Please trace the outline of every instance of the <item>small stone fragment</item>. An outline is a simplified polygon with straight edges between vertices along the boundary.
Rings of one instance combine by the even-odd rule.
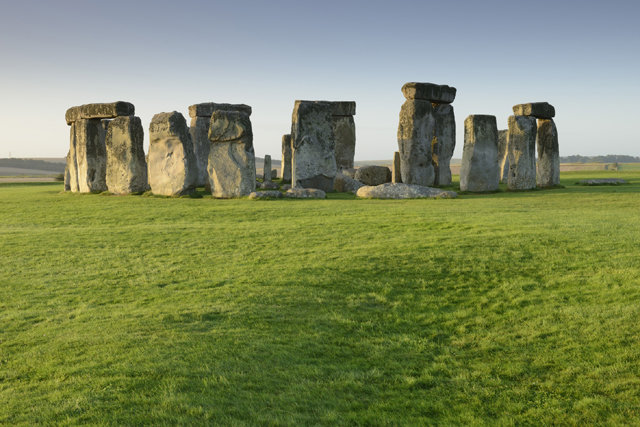
[[[357,191],[356,195],[361,198],[394,199],[429,198],[453,198],[457,197],[457,193],[452,191],[447,191],[435,188],[399,183],[387,183],[376,186],[363,186]]]
[[[306,188],[297,187],[286,190],[285,197],[289,198],[293,198],[310,199],[308,198],[317,199],[322,199],[326,198],[326,194],[323,190],[311,188]]]
[[[349,192],[355,194],[359,188],[363,186],[364,184],[354,179],[349,176],[339,172],[336,176],[334,183],[334,190],[338,192]]]
[[[256,192],[252,192],[248,195],[249,199],[269,199],[282,198],[283,194],[279,191],[260,191]]]

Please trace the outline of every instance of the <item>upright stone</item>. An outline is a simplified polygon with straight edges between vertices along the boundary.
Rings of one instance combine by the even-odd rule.
[[[552,119],[538,119],[537,124],[537,148],[538,156],[536,180],[539,187],[549,187],[559,185],[560,166],[559,155],[558,136],[555,124]]]
[[[485,115],[469,115],[465,121],[465,129],[463,155],[460,173],[460,187],[461,191],[479,192],[494,191],[498,189],[499,179],[498,154],[498,134],[495,116]]]
[[[392,183],[402,183],[401,171],[401,167],[400,154],[398,151],[394,152],[392,167]]]
[[[454,153],[456,139],[455,118],[453,106],[446,104],[438,104],[434,106],[435,130],[435,135],[432,141],[432,160],[435,176],[434,185],[439,186],[443,186],[450,185],[452,181],[450,166],[450,161]]]
[[[230,198],[246,196],[255,191],[256,181],[255,159],[251,121],[247,112],[219,110],[212,113],[208,138],[211,142],[208,166],[208,171],[212,196],[219,198]]]
[[[282,152],[281,169],[281,173],[282,179],[284,183],[291,183],[291,176],[292,166],[291,161],[292,157],[291,138],[291,134],[285,134],[282,138]]]
[[[143,146],[144,134],[140,118],[136,116],[122,116],[114,119],[109,123],[106,138],[107,167],[106,180],[108,191],[115,194],[125,194],[145,192],[148,188],[147,175],[147,166]]]
[[[66,174],[68,174],[68,185],[69,191],[74,192],[79,192],[78,181],[77,161],[76,156],[76,125],[74,120],[70,125],[70,142],[69,151],[67,155],[66,166]],[[68,186],[65,184],[65,188]]]
[[[272,180],[271,165],[271,156],[269,155],[265,155],[264,159],[263,170],[263,182],[271,182]]]
[[[105,131],[100,119],[77,119],[72,127],[75,131],[75,155],[77,182],[79,192],[101,192],[107,190],[106,181],[106,160],[105,137]]]
[[[508,174],[509,167],[508,156],[508,130],[498,130],[498,160],[500,171],[500,182],[506,182]]]
[[[518,116],[510,116],[508,120],[508,152],[509,170],[507,182],[508,189],[513,190],[528,190],[536,187],[536,174],[535,153],[536,131],[536,121],[535,117],[516,115]]]
[[[432,163],[432,156],[431,145],[435,129],[435,121],[432,104],[429,100],[407,99],[402,106],[399,117],[399,125],[397,134],[400,157],[402,182],[408,184],[430,186],[434,184],[435,175]]]
[[[188,194],[194,191],[197,183],[198,173],[194,149],[185,118],[181,113],[175,111],[161,113],[154,115],[149,128],[150,140],[148,162],[148,172],[149,184],[153,193],[158,195],[173,196]]]
[[[314,188],[329,192],[334,190],[334,181],[337,171],[334,136],[332,122],[332,103],[324,101],[295,101],[292,117],[292,187]]]
[[[193,146],[193,151],[196,159],[197,169],[197,180],[196,185],[200,187],[209,185],[208,164],[210,145],[211,143],[208,137],[211,116],[214,111],[239,111],[251,115],[252,111],[250,106],[243,104],[238,104],[218,103],[208,102],[189,106],[189,114],[191,118],[190,128],[189,129]]]
[[[352,101],[343,101],[339,102],[332,102],[332,120],[335,143],[335,153],[337,169],[340,170],[353,168],[354,162],[356,139],[355,123],[354,119],[356,103]]]

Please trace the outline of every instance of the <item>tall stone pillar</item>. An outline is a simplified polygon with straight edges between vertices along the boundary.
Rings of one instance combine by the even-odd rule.
[[[392,167],[392,183],[402,183],[401,170],[400,154],[397,150],[396,152],[394,152]]]
[[[536,119],[529,116],[515,115],[508,118],[508,153],[509,169],[507,183],[508,190],[528,190],[536,188],[535,142],[536,138]]]
[[[356,107],[355,101],[338,101],[336,102],[331,102],[332,106],[332,122],[335,141],[335,154],[337,170],[350,169],[354,168],[354,162],[356,139],[355,123],[354,118]]]
[[[265,155],[264,159],[263,168],[263,182],[271,182],[272,180],[272,176],[271,172],[272,168],[271,156],[269,155]]]
[[[115,118],[109,123],[106,137],[107,169],[106,180],[108,191],[115,194],[121,194],[140,193],[148,190],[147,164],[143,147],[144,133],[140,118],[136,116],[121,116]]]
[[[558,136],[556,126],[553,119],[538,119],[537,124],[537,150],[538,156],[536,180],[539,187],[550,187],[559,185],[560,166],[559,153]]]
[[[480,192],[497,191],[499,183],[498,148],[498,134],[495,116],[485,115],[469,115],[465,121],[465,129],[463,155],[460,173],[460,191]]]
[[[449,104],[434,104],[435,134],[432,140],[432,163],[434,167],[434,185],[439,186],[443,186],[450,185],[452,181],[450,166],[450,161],[454,153],[456,139],[455,118],[453,106]]]
[[[189,106],[189,114],[191,121],[189,130],[193,146],[194,155],[196,159],[197,171],[197,178],[196,185],[200,187],[209,185],[208,166],[209,153],[211,141],[209,140],[208,136],[211,117],[214,111],[238,111],[243,112],[251,116],[252,110],[250,106],[243,104],[238,104],[218,103],[208,102]]]
[[[283,183],[291,183],[292,159],[291,134],[286,134],[282,136],[282,150],[281,171],[281,175]]]

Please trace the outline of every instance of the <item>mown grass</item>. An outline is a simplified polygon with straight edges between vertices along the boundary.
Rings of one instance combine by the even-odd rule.
[[[61,183],[0,185],[0,424],[375,424],[635,424],[640,422],[640,271],[637,243],[640,239],[640,171],[563,173],[564,188],[531,192],[464,195],[452,200],[354,200],[348,195],[330,195],[330,199],[262,201],[63,194]],[[613,187],[574,186],[582,178],[621,177],[632,184]]]

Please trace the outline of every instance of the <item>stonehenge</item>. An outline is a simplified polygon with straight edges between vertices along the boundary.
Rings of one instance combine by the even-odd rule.
[[[538,119],[537,124],[537,132],[536,139],[538,159],[536,173],[536,182],[539,187],[550,187],[559,185],[559,175],[560,169],[558,140],[558,136],[556,126],[552,119]]]
[[[255,191],[256,183],[255,157],[254,153],[252,128],[249,113],[241,111],[217,110],[212,113],[208,136],[211,141],[208,164],[209,183],[212,196],[218,198],[232,198],[246,196]]]
[[[356,143],[355,122],[353,116],[355,115],[356,103],[351,101],[340,101],[338,102],[331,102],[332,106],[332,121],[335,143],[335,154],[337,169],[340,170],[354,168],[355,145]]]
[[[271,158],[271,156],[269,155],[265,155],[264,159],[263,170],[263,182],[268,182],[272,180]]]
[[[251,116],[252,110],[250,106],[243,104],[233,104],[208,102],[189,106],[189,114],[191,121],[189,130],[193,145],[193,151],[196,159],[197,167],[197,180],[196,184],[200,187],[209,185],[209,179],[207,171],[210,145],[211,143],[208,137],[208,132],[212,115],[214,111],[239,111]]]
[[[445,85],[438,85],[431,83],[408,82],[402,88],[402,92],[406,99],[405,103],[401,107],[397,137],[400,156],[400,175],[403,183],[427,186],[436,185],[451,185],[450,161],[455,147],[455,117],[453,108],[451,104],[456,97],[456,88]]]
[[[292,166],[291,159],[292,155],[291,138],[291,134],[286,134],[282,136],[282,148],[281,169],[281,173],[282,181],[286,183],[291,183],[291,171]]]
[[[498,152],[498,134],[495,116],[485,115],[469,115],[464,122],[465,128],[463,154],[460,172],[460,191],[481,192],[498,191],[499,179]]]
[[[332,118],[334,108],[331,102],[325,101],[308,101],[296,100],[292,116],[292,127],[291,131],[292,147],[292,187],[313,188],[328,192],[333,191],[335,177],[337,172],[334,133]]]
[[[194,152],[194,146],[184,117],[181,113],[175,112],[161,113],[154,115],[149,128],[150,140],[148,162],[148,177],[151,190],[154,194],[169,196],[177,196],[192,193],[196,187],[198,176],[198,169]]]
[[[142,193],[148,189],[147,165],[143,146],[144,132],[140,118],[136,116],[118,116],[109,123],[106,138],[106,183],[108,191],[114,194]]]
[[[536,188],[535,142],[536,138],[536,118],[531,116],[511,115],[508,120],[508,153],[509,169],[507,181],[507,188],[510,190],[528,190]]]

